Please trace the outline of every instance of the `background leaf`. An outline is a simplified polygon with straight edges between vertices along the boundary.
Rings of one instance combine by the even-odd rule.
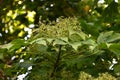
[[[118,43],[110,45],[110,48],[109,46],[110,51],[111,51],[117,55],[118,56],[120,56],[120,43],[116,44]]]
[[[98,43],[102,43],[109,42],[107,43],[111,42],[114,42],[120,40],[120,34],[119,33],[115,33],[112,31],[108,31],[110,32],[104,32],[100,34],[97,40]]]

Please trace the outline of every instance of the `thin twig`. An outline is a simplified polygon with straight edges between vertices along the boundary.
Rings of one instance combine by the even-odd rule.
[[[56,72],[60,59],[61,51],[62,44],[61,46],[60,44],[59,49],[59,50],[57,58],[55,63],[54,66],[53,70],[51,74],[51,77],[53,77],[55,72]]]

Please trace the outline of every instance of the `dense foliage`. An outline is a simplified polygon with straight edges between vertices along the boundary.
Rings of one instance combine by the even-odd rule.
[[[87,0],[83,1],[72,0],[68,1],[69,0],[64,0],[60,2],[55,0],[51,1],[51,0],[48,1],[40,0],[41,6],[37,1],[29,2],[26,0],[20,2],[17,0],[9,1],[9,2],[1,0],[0,4],[3,3],[0,8],[1,14],[5,13],[5,15],[0,16],[2,22],[0,25],[1,30],[0,33],[2,33],[1,43],[8,43],[0,46],[0,78],[3,80],[7,80],[11,79],[13,80],[18,79],[21,75],[21,80],[23,76],[25,80],[89,80],[116,80],[120,78],[120,31],[119,27],[120,23],[119,6],[119,2],[115,2],[114,0],[105,0],[105,4],[98,4],[98,0],[91,1]],[[29,35],[31,36],[28,40],[19,38],[14,40],[15,37],[23,37],[27,34],[24,30],[29,29],[26,27],[32,24],[36,24],[37,28],[33,29],[33,32]],[[10,7],[8,4],[6,8],[3,8],[5,3],[7,4],[12,3]],[[49,6],[52,2],[55,6],[53,9]],[[50,8],[50,10],[46,11],[46,7]],[[29,13],[32,13],[32,17],[29,17]],[[66,8],[70,9],[68,14]],[[8,30],[11,32],[6,33],[6,30]],[[19,14],[15,16],[15,13],[19,13]],[[15,29],[10,28],[11,25]],[[21,7],[26,6],[26,9]],[[14,36],[13,34],[17,31],[17,32]],[[11,42],[9,44],[9,38]],[[8,39],[6,40],[5,35]],[[30,4],[25,4],[28,2]],[[59,5],[63,4],[63,6]],[[39,19],[40,17],[41,15],[41,19]],[[10,35],[12,38],[11,40]],[[36,22],[37,19],[37,24]]]
[[[10,43],[3,46],[2,47],[8,49],[1,49],[1,58],[2,62],[6,61],[6,58],[10,60],[7,60],[7,64],[1,64],[1,66],[4,70],[5,75],[6,77],[17,78],[18,75],[24,73],[28,72],[29,73],[26,79],[33,79],[31,80],[37,79],[41,79],[45,80],[52,79],[64,79],[62,80],[70,79],[75,80],[79,79],[80,72],[83,71],[95,77],[97,77],[99,73],[103,73],[107,72],[112,75],[116,77],[119,76],[120,69],[119,68],[120,64],[119,63],[119,50],[120,42],[119,44],[120,37],[120,33],[119,33],[112,31],[105,31],[99,34],[97,38],[94,38],[94,36],[85,33],[82,29],[81,25],[77,19],[76,18],[72,18],[64,19],[59,18],[59,22],[55,23],[53,22],[47,25],[42,24],[40,28],[36,30],[35,31],[36,34],[27,41],[20,39],[15,40]],[[27,68],[31,66],[34,68],[33,69],[29,71]],[[13,56],[13,54],[15,58],[13,61],[9,58]],[[113,59],[114,60],[118,61],[115,63],[113,63]],[[24,62],[19,62],[19,60],[24,60]],[[109,67],[113,65],[111,68]],[[10,63],[13,62],[12,64]]]
[[[86,1],[76,0],[63,0],[59,1],[53,0],[8,0],[10,1],[4,0],[0,0],[0,23],[0,37],[3,37],[1,38],[0,39],[0,44],[8,43],[14,39],[23,37],[24,38],[27,34],[31,34],[25,29],[28,28],[38,27],[39,22],[47,22],[49,20],[57,20],[55,19],[61,16],[67,17],[72,16],[80,16],[85,17],[87,14],[90,6],[86,4],[89,3],[90,3],[91,6],[93,3],[93,1],[91,2],[87,0]],[[84,8],[86,5],[88,6],[84,9]]]

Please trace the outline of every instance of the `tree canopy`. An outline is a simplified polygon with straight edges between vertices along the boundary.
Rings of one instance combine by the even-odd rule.
[[[7,0],[0,0],[0,22],[1,20],[0,27],[0,79],[4,80],[8,80],[10,79],[15,80],[21,78],[21,79],[30,80],[84,80],[104,80],[102,79],[109,80],[116,80],[120,78],[120,27],[119,29],[120,23],[120,1],[114,0]]]

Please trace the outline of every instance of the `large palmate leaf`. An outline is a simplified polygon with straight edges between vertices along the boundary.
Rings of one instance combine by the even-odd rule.
[[[80,37],[81,36],[75,33],[73,34],[71,34],[69,38],[70,41],[73,42],[77,42],[82,40],[82,38]]]
[[[87,39],[87,40],[82,41],[82,44],[91,45],[95,45],[97,43],[95,41],[91,39]]]
[[[77,32],[78,31],[69,30],[69,39],[71,42],[75,42],[79,41],[84,40],[87,38],[87,35],[81,31]]]
[[[54,41],[54,45],[65,45],[69,43],[65,41],[69,40],[66,38],[65,38],[60,38],[62,39],[57,39]]]
[[[79,42],[69,43],[71,44],[68,44],[72,46],[74,50],[77,50],[80,45],[81,47],[82,43],[80,41]]]
[[[107,31],[109,32],[104,32],[100,34],[97,40],[98,43],[113,42],[120,40],[120,34],[118,33],[116,33],[112,31]]]
[[[37,39],[36,39],[30,42],[30,44],[36,43],[46,45],[46,40],[45,42],[44,38],[39,38]]]

